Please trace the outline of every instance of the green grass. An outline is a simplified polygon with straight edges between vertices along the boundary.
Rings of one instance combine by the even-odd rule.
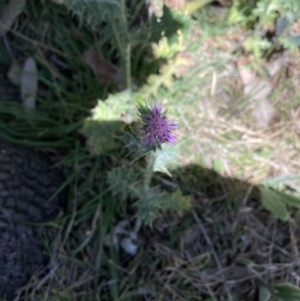
[[[97,40],[95,33],[85,23],[79,24],[76,18],[71,18],[65,8],[48,2],[42,5],[31,1],[28,5],[15,34],[11,33],[8,38],[20,61],[32,54],[38,63],[40,88],[36,111],[24,112],[21,106],[14,102],[0,101],[0,138],[49,151],[58,159],[57,165],[63,166],[66,170],[69,195],[65,211],[53,223],[58,233],[52,242],[45,242],[51,258],[50,271],[44,279],[35,279],[32,283],[34,298],[38,300],[57,300],[61,301],[84,300],[218,300],[222,297],[226,300],[255,300],[255,292],[261,283],[268,285],[285,278],[295,282],[289,270],[296,266],[299,231],[292,223],[281,223],[261,208],[257,191],[251,185],[282,174],[297,174],[299,169],[299,142],[297,130],[290,122],[290,111],[299,105],[299,96],[293,95],[288,105],[282,98],[283,84],[272,96],[271,101],[280,113],[281,122],[269,130],[257,128],[250,115],[236,70],[225,71],[233,58],[222,46],[226,38],[230,39],[231,34],[240,33],[238,28],[228,27],[225,21],[216,24],[213,17],[206,21],[207,9],[200,11],[193,28],[203,31],[200,39],[196,42],[192,35],[186,36],[186,50],[193,54],[197,67],[182,78],[175,81],[170,89],[161,88],[156,98],[169,108],[170,115],[178,120],[181,127],[179,149],[181,157],[170,178],[156,174],[152,182],[161,188],[172,191],[176,186],[193,197],[193,209],[180,218],[172,213],[159,217],[152,230],[144,226],[139,233],[139,249],[137,254],[131,258],[122,248],[116,248],[107,243],[107,235],[111,234],[120,221],[131,221],[134,210],[129,202],[122,203],[107,190],[106,173],[114,165],[128,165],[127,158],[120,158],[120,151],[115,151],[109,156],[92,156],[85,143],[85,139],[79,132],[85,119],[99,99],[104,99],[113,88],[99,84],[91,71],[82,61],[82,52]],[[1,45],[0,65],[6,68],[10,65],[5,50]],[[59,56],[66,68],[61,68],[50,60],[53,55]],[[284,84],[291,89],[289,81]],[[138,62],[133,61],[133,66],[138,66]]]

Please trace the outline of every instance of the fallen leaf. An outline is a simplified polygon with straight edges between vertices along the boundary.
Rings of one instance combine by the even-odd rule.
[[[275,119],[276,115],[276,111],[273,106],[268,99],[264,99],[256,103],[252,111],[252,115],[256,122],[256,125],[261,128],[265,128],[269,126]]]
[[[9,79],[14,85],[18,86],[20,85],[21,77],[21,69],[19,65],[16,61],[13,61],[12,65],[11,65],[7,75]]]
[[[122,82],[123,78],[123,74],[121,69],[114,65],[109,62],[105,61],[105,60],[100,49],[89,49],[84,53],[83,58],[84,62],[92,69],[94,73],[97,77],[100,83],[114,83],[112,82],[119,84]]]
[[[21,98],[23,103],[23,107],[26,109],[34,110],[36,105],[36,97],[38,85],[37,70],[36,63],[34,59],[33,58],[29,58],[25,61],[23,69],[21,73],[20,81],[21,89]]]
[[[183,8],[185,4],[185,0],[165,0],[164,2],[167,7],[171,8],[175,8],[179,9]]]
[[[13,24],[24,8],[26,3],[26,0],[11,0],[4,8],[0,17],[0,37],[4,37],[4,36],[10,29]]]

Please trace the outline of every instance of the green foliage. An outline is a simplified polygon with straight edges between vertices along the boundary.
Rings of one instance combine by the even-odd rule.
[[[136,131],[133,130],[135,129],[131,129],[131,132],[124,132],[123,135],[122,135],[118,137],[123,143],[128,152],[128,155],[139,152],[143,147],[141,141],[137,135]]]
[[[157,171],[160,172],[165,173],[170,176],[171,176],[170,172],[168,170],[169,167],[173,165],[176,161],[178,157],[178,155],[175,147],[169,144],[163,144],[161,148],[156,151],[153,166],[153,171]]]
[[[253,35],[246,39],[246,40],[244,43],[245,50],[251,52],[258,58],[262,57],[265,50],[269,49],[272,45],[272,43],[265,38],[261,38],[263,37]]]
[[[161,213],[169,211],[175,211],[179,214],[181,214],[190,207],[190,198],[182,195],[181,191],[178,190],[173,193],[161,193],[157,192],[152,188],[146,187],[148,188],[142,188],[136,192],[138,200],[134,205],[137,209],[136,217],[149,226],[152,226],[153,222],[159,215]]]
[[[110,189],[114,196],[118,196],[119,197],[121,201],[126,201],[125,200],[130,198],[131,194],[135,191],[135,184],[140,176],[136,171],[131,168],[127,168],[119,167],[120,168],[115,168],[108,173],[107,180]]]
[[[137,117],[135,104],[133,100],[137,95],[147,98],[152,95],[156,95],[160,87],[170,88],[174,77],[178,74],[177,69],[189,63],[184,58],[175,55],[184,49],[183,37],[193,20],[185,13],[181,13],[174,9],[170,10],[166,6],[162,6],[163,1],[153,1],[156,16],[152,16],[151,20],[140,19],[138,26],[134,25],[145,1],[131,1],[129,5],[126,0],[96,0],[92,1],[84,0],[61,0],[69,9],[80,18],[86,21],[95,28],[101,30],[101,38],[102,46],[109,41],[111,52],[118,52],[117,58],[121,59],[126,77],[126,91],[114,95],[110,95],[106,101],[99,101],[97,106],[93,109],[90,117],[85,120],[82,132],[87,138],[87,143],[93,154],[98,155],[106,154],[121,147],[121,141],[128,150],[128,155],[134,154],[136,159],[154,151],[145,149],[141,142],[137,129],[129,126]],[[121,167],[115,168],[108,173],[107,180],[108,185],[114,196],[123,201],[130,199],[136,199],[135,205],[137,209],[137,217],[147,225],[151,225],[154,219],[162,212],[173,210],[180,213],[189,206],[190,202],[187,197],[183,197],[179,190],[172,194],[155,192],[150,186],[152,174],[157,171],[170,175],[168,168],[174,163],[177,156],[175,149],[168,145],[164,145],[157,151],[152,162],[148,162],[144,174],[138,173],[134,170],[141,170],[137,165],[135,169]],[[137,93],[131,94],[131,69],[132,51],[140,51],[141,47],[152,47],[154,60],[166,60],[165,64],[160,67],[158,74],[150,75],[146,84]]]
[[[127,117],[127,122],[131,122],[134,117],[135,108],[131,99],[131,94],[128,90],[114,95],[110,95],[106,102],[99,100],[98,104],[92,111],[92,116],[86,119],[82,131],[87,138],[88,144],[94,154],[100,155],[117,147],[118,145],[117,135],[121,132],[125,125],[125,124],[122,120],[123,115]]]
[[[169,211],[174,211],[180,214],[190,207],[190,198],[182,195],[182,193],[179,189],[172,193],[161,192],[156,190],[149,185],[153,172],[158,171],[170,174],[167,168],[168,166],[173,164],[177,156],[176,152],[171,145],[164,145],[162,148],[157,150],[156,152],[150,151],[146,157],[147,167],[143,173],[137,172],[131,167],[127,168],[120,167],[114,169],[108,173],[107,182],[112,193],[123,201],[127,199],[134,199],[138,200],[133,204],[137,209],[136,218],[138,219],[147,225],[151,226],[153,222],[159,215],[161,213]],[[122,136],[123,141],[133,138],[129,134]],[[133,143],[134,147],[130,150],[136,151],[141,147]]]
[[[131,0],[129,4],[124,0],[95,0],[91,1],[85,0],[62,0],[62,3],[66,5],[70,10],[80,18],[84,20],[101,32],[101,42],[103,47],[106,43],[111,53],[117,53],[117,59],[121,59],[122,66],[125,76],[127,90],[132,88],[131,80],[133,70],[132,64],[136,67],[139,63],[131,61],[141,56],[141,46],[143,50],[160,41],[164,37],[170,45],[174,44],[178,44],[178,30],[186,31],[189,27],[191,20],[186,14],[180,14],[175,10],[171,10],[164,6],[163,11],[161,11],[159,20],[153,15],[150,21],[143,17],[139,17],[143,15],[143,6],[146,5],[146,1]],[[138,52],[137,56],[133,55]],[[159,2],[154,1],[154,4]]]
[[[273,286],[273,297],[274,297],[276,301],[300,301],[300,288],[290,283],[278,283]],[[263,286],[262,285],[259,289],[259,301],[271,301],[272,293],[267,287]]]
[[[290,219],[290,215],[288,211],[287,206],[293,207],[296,208],[300,208],[300,198],[295,197],[281,192],[280,191],[276,191],[271,188],[266,186],[260,185],[259,188],[261,194],[261,198],[262,204],[265,208],[274,214],[275,216],[283,221],[286,221]]]
[[[268,288],[264,286],[260,286],[259,289],[259,294],[258,301],[269,301],[271,297],[271,293],[269,289]]]
[[[300,288],[290,283],[281,283],[273,286],[274,290],[274,294],[278,301],[300,301]]]
[[[231,23],[240,23],[244,28],[252,30],[252,34],[246,41],[244,45],[246,50],[252,52],[256,58],[261,58],[268,50],[277,46],[277,45],[281,45],[287,49],[293,50],[298,44],[295,38],[287,35],[288,29],[300,16],[300,1],[294,0],[289,1],[281,0],[257,0],[255,1],[239,0],[234,2],[230,12],[229,19]],[[262,35],[262,31],[263,27],[277,25],[275,38],[272,42]]]
[[[147,84],[143,86],[139,92],[142,96],[147,97],[152,96],[156,96],[159,90],[159,88],[163,87],[167,88],[171,88],[171,87],[173,83],[174,76],[176,76],[178,68],[181,66],[187,66],[188,62],[185,58],[178,56],[171,60],[160,68],[159,73],[160,74],[156,74],[150,75],[147,81]]]
[[[176,214],[182,215],[185,210],[189,209],[191,205],[191,201],[190,197],[186,196],[183,196],[181,191],[178,188],[175,192],[171,193],[172,194],[166,193],[162,194],[161,203],[162,201],[162,211],[174,211],[178,213]]]
[[[81,18],[85,19],[89,23],[94,26],[100,25],[104,21],[109,21],[114,18],[120,18],[122,15],[122,1],[118,0],[61,0],[67,7]]]

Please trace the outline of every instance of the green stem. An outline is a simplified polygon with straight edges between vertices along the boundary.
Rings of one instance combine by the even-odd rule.
[[[122,54],[124,70],[125,70],[125,81],[127,90],[131,91],[131,45],[130,41],[129,28],[127,20],[127,9],[126,5],[125,0],[121,0],[121,25],[125,30],[124,35],[125,33],[125,37],[123,37],[124,45],[121,44],[123,43],[118,43],[120,50]]]
[[[146,159],[147,163],[145,172],[144,177],[144,188],[148,188],[149,187],[153,172],[153,167],[155,159],[155,153],[152,151],[151,151],[146,155]]]
[[[131,91],[131,46],[129,42],[128,42],[126,46],[125,61],[126,79],[126,86],[129,91]]]

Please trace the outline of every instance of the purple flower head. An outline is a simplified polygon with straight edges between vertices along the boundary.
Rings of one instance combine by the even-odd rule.
[[[162,107],[160,103],[156,103],[149,108],[139,107],[140,115],[143,123],[143,127],[145,134],[143,140],[143,144],[147,147],[156,146],[160,146],[162,143],[167,142],[173,144],[177,143],[177,138],[172,132],[178,129],[179,127],[175,122],[169,121],[167,115],[166,117],[166,112],[162,112]]]

